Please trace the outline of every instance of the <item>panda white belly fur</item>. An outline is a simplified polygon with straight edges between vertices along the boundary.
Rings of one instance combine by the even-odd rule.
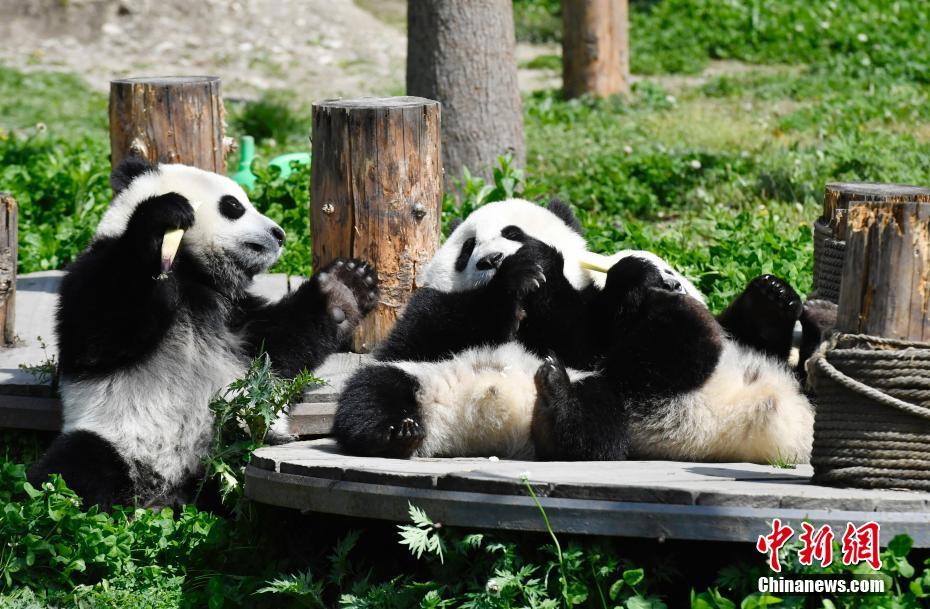
[[[63,431],[87,430],[96,433],[114,445],[131,466],[134,478],[146,475],[135,470],[140,464],[161,476],[166,490],[182,482],[199,469],[211,439],[213,419],[209,404],[215,394],[245,373],[248,363],[241,354],[238,337],[228,331],[209,334],[195,330],[191,321],[181,318],[172,326],[155,352],[147,360],[97,379],[62,379],[63,413]]]
[[[813,410],[786,364],[727,340],[713,374],[699,390],[675,397],[636,405],[630,426],[631,455],[637,458],[689,461],[745,461],[765,464],[773,462],[808,463],[812,444]],[[416,398],[427,435],[414,456],[427,457],[496,456],[530,460],[536,456],[530,430],[536,395],[534,376],[542,360],[515,342],[500,346],[473,348],[441,362],[384,362],[416,378],[420,386]],[[596,373],[569,370],[572,382]]]
[[[414,455],[424,457],[496,456],[519,459],[532,459],[535,453],[531,436],[531,424],[536,395],[534,375],[543,361],[517,343],[508,343],[495,347],[481,347],[464,350],[448,360],[436,362],[383,362],[384,365],[397,367],[418,380],[419,387],[416,397],[427,436]],[[569,370],[569,377],[575,381],[593,373]]]
[[[631,418],[631,451],[636,458],[665,459],[691,461],[746,461],[766,464],[776,461],[792,463],[805,463],[809,461],[813,434],[813,408],[800,389],[796,379],[786,364],[727,339],[724,344],[719,363],[708,381],[698,390],[674,398],[643,405],[636,411],[648,414]]]

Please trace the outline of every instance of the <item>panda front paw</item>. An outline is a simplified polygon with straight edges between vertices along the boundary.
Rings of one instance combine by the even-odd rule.
[[[132,214],[126,232],[144,232],[151,235],[160,237],[167,231],[176,229],[187,230],[195,223],[195,213],[191,204],[184,196],[172,192],[148,199],[139,205]]]
[[[546,277],[543,266],[531,250],[524,247],[512,255],[505,258],[499,269],[492,280],[493,284],[520,304],[527,295],[541,288],[546,282]]]
[[[365,315],[366,315],[376,306],[379,292],[377,273],[371,265],[364,261],[357,259],[338,258],[322,269],[318,275],[319,286],[327,301],[327,311],[337,326],[337,334],[340,340],[347,338]]]
[[[632,290],[653,288],[671,291],[677,291],[677,287],[667,283],[658,267],[650,261],[634,256],[626,256],[615,263],[608,271],[606,281],[605,288],[621,293],[626,293]]]

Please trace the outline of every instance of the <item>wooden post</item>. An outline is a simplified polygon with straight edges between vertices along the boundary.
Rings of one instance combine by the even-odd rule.
[[[416,274],[438,249],[443,176],[440,143],[440,105],[436,101],[415,97],[389,97],[327,100],[313,105],[311,201],[311,231],[314,269],[320,268],[339,256],[359,257],[374,263],[379,276],[381,294],[378,306],[361,325],[354,336],[353,347],[357,352],[368,352],[389,332],[402,308],[416,287]]]
[[[823,214],[815,223],[814,289],[811,298],[823,298],[838,304],[842,281],[844,253],[847,228],[847,213],[850,205],[856,202],[884,202],[893,203],[907,201],[915,201],[926,202],[930,201],[930,188],[896,184],[870,183],[828,183],[825,188]]]
[[[563,32],[562,40],[563,54],[563,89],[566,97],[571,98],[589,94],[600,97],[629,92],[629,55],[628,0],[562,0]]]
[[[110,119],[111,162],[114,167],[126,156],[138,156],[154,162],[183,163],[221,174],[225,174],[224,125],[224,109],[220,92],[220,81],[218,77],[198,76],[118,79],[111,82],[109,111]]]
[[[846,248],[837,317],[836,331],[847,333],[859,333],[897,339],[930,342],[930,215],[930,203],[912,200],[899,202],[879,201],[854,201],[849,203],[845,226]]]
[[[18,211],[15,199],[7,193],[0,193],[0,328],[2,328],[2,346],[11,346],[16,342],[15,323],[15,304],[18,250]]]

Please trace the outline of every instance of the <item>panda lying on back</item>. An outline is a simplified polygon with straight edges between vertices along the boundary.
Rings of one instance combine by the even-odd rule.
[[[284,230],[252,206],[242,188],[226,177],[181,165],[154,165],[134,159],[121,164],[112,175],[114,199],[98,227],[94,240],[73,264],[62,282],[57,320],[63,418],[62,433],[28,475],[33,485],[43,482],[50,473],[59,473],[88,505],[184,503],[191,500],[202,470],[201,461],[211,441],[212,416],[208,406],[213,395],[245,372],[251,359],[264,349],[277,372],[288,377],[315,366],[339,347],[377,300],[376,272],[358,260],[336,260],[279,302],[271,303],[247,293],[254,276],[268,269],[279,258],[285,238]],[[162,239],[166,231],[178,228],[186,230],[172,270],[160,277]]]
[[[529,431],[537,392],[533,381],[547,351],[566,364],[589,371],[561,371],[573,379],[597,388],[606,373],[603,363],[612,346],[606,339],[623,339],[607,331],[614,320],[602,304],[601,284],[583,276],[578,263],[585,241],[567,230],[578,225],[566,208],[557,208],[557,215],[522,200],[491,204],[473,213],[449,238],[423,274],[427,288],[419,290],[377,356],[383,362],[361,369],[344,388],[334,424],[334,435],[350,453],[387,456],[533,456],[537,449]],[[615,259],[634,258],[654,268],[663,287],[703,311],[703,317],[684,317],[680,347],[673,335],[660,345],[672,356],[686,350],[685,337],[701,328],[715,327],[723,355],[710,348],[692,360],[680,360],[696,370],[670,368],[676,376],[715,380],[717,409],[699,421],[703,428],[687,428],[685,414],[691,403],[661,412],[681,415],[678,429],[671,420],[656,436],[667,434],[669,439],[653,441],[651,457],[704,460],[807,460],[812,430],[810,408],[786,363],[801,300],[788,285],[770,276],[759,277],[716,321],[707,311],[699,291],[658,257],[644,252],[622,252]],[[619,345],[641,355],[640,366],[664,370],[659,351],[649,349],[660,339],[644,332],[637,341],[623,340]],[[653,377],[655,398],[670,406],[699,386],[679,383],[673,376],[662,389]],[[552,458],[608,458],[607,453],[582,455],[562,442],[544,442],[540,456]],[[629,438],[618,431],[613,459],[626,454]],[[760,440],[752,445],[733,442],[722,450],[719,437],[733,436]],[[786,422],[771,428],[785,435],[768,434],[756,439],[751,429],[770,427],[773,420]],[[586,425],[610,428],[609,423],[594,416]],[[605,406],[600,414],[607,416],[618,411]],[[639,451],[647,442],[634,442]]]

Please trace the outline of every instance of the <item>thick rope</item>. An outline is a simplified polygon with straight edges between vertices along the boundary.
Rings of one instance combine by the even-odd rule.
[[[824,299],[836,303],[838,302],[842,276],[846,243],[842,241],[834,239],[831,228],[819,220],[814,223],[813,237],[814,243],[814,288],[811,297]]]
[[[838,334],[825,343],[807,364],[816,394],[817,408],[812,459],[815,472],[814,481],[822,484],[874,488],[898,488],[930,490],[930,366],[930,345],[926,344],[864,335]]]

